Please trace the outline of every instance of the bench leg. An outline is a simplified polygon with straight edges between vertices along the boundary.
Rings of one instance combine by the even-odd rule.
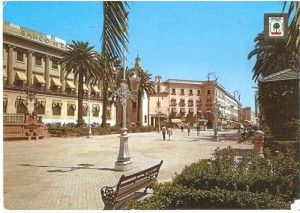
[[[104,209],[105,210],[114,210],[114,203],[103,203],[105,204]]]

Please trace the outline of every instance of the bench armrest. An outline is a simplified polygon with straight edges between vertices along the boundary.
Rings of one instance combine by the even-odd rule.
[[[117,186],[111,187],[106,186],[106,187],[101,188],[100,192],[102,197],[103,202],[106,203],[114,202],[115,199],[116,187]]]

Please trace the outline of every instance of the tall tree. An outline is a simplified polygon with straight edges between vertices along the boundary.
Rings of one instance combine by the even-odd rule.
[[[296,48],[292,48],[288,46],[285,42],[281,43],[275,43],[271,41],[266,41],[264,38],[264,34],[260,32],[254,41],[256,42],[255,49],[249,53],[248,58],[249,59],[256,55],[256,61],[254,66],[252,70],[253,72],[253,78],[256,82],[260,78],[280,71],[286,69],[290,68],[291,69],[295,69],[299,68],[299,52]]]
[[[291,1],[289,2],[284,2],[283,5],[283,12],[284,12],[287,5],[288,4],[289,4],[288,11],[289,20],[291,20],[289,27],[289,33],[288,31],[289,37],[287,44],[289,47],[298,49],[299,51],[300,45],[299,27],[300,19],[300,12],[299,1]]]
[[[101,75],[100,57],[97,52],[93,50],[95,46],[89,46],[88,42],[73,41],[66,46],[66,51],[63,55],[63,58],[61,59],[62,69],[66,70],[66,78],[70,73],[74,73],[75,76],[78,76],[78,110],[77,121],[79,125],[83,125],[83,97],[84,93],[83,88],[84,80],[87,81],[92,77],[96,78]]]
[[[115,1],[103,1],[103,11],[104,21],[102,34],[101,39],[101,54],[104,60],[104,74],[102,75],[103,87],[103,100],[102,123],[102,127],[106,126],[107,119],[106,119],[108,100],[108,91],[110,83],[113,78],[113,59],[117,57],[120,59],[124,57],[124,51],[127,51],[128,35],[128,13],[127,8],[129,8],[127,2]]]
[[[286,2],[283,5],[283,12],[289,3],[288,13],[290,22],[289,29],[289,39],[285,42],[279,43],[275,43],[271,41],[265,41],[263,33],[258,34],[254,41],[256,42],[255,49],[249,53],[248,58],[249,59],[256,55],[256,61],[255,65],[252,70],[253,72],[253,78],[256,82],[260,78],[280,71],[288,68],[293,69],[299,69],[299,40],[300,42],[299,33],[300,11],[299,6],[299,2],[296,1]]]

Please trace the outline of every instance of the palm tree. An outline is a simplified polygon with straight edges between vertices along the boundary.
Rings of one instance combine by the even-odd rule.
[[[99,54],[93,50],[94,46],[89,46],[89,43],[87,42],[72,41],[67,47],[62,59],[61,58],[62,68],[66,70],[66,78],[70,73],[74,73],[75,76],[78,76],[78,112],[77,121],[80,126],[83,122],[83,94],[84,94],[83,90],[84,78],[86,82],[92,77],[96,78],[100,76],[101,73],[100,60]]]
[[[288,16],[292,20],[289,27],[289,38],[287,42],[279,43],[275,43],[271,41],[265,41],[263,33],[258,34],[254,41],[256,42],[255,49],[249,53],[248,58],[249,59],[256,55],[256,61],[255,65],[252,70],[253,72],[253,78],[256,82],[260,77],[268,76],[267,75],[278,72],[285,69],[299,69],[299,27],[300,15],[299,2],[295,1],[289,2]],[[283,5],[283,12],[287,5],[287,1]]]
[[[271,41],[266,41],[262,32],[253,40],[256,42],[255,49],[249,53],[248,58],[249,59],[256,55],[256,62],[252,70],[253,72],[253,78],[256,82],[260,78],[280,71],[288,68],[293,69],[297,69],[299,66],[299,53],[296,48],[292,48],[286,45],[286,43],[275,43]]]
[[[104,21],[102,34],[101,38],[102,42],[101,48],[102,48],[101,52],[104,62],[104,66],[102,78],[103,84],[103,101],[102,122],[101,126],[104,127],[106,126],[106,119],[108,100],[108,89],[111,82],[113,78],[112,71],[113,73],[113,59],[117,57],[118,59],[123,58],[124,54],[123,51],[127,51],[128,36],[127,32],[128,26],[128,11],[126,10],[128,7],[128,3],[119,1],[103,1],[103,9]]]
[[[292,48],[296,48],[299,49],[300,47],[299,43],[300,43],[299,31],[300,13],[299,2],[297,1],[290,1],[289,4],[288,13],[289,19],[293,19],[292,20],[290,24],[289,29],[288,35],[289,33],[289,39],[287,43],[288,46]],[[284,11],[286,7],[288,2],[284,2],[283,5],[283,11]]]

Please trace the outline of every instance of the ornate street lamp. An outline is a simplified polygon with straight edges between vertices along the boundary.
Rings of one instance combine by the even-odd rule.
[[[159,97],[158,96],[157,107],[157,113],[158,123],[158,127],[157,131],[159,134],[160,130],[160,118],[161,114],[160,105]]]
[[[118,171],[128,171],[133,169],[132,163],[130,160],[130,158],[128,146],[128,138],[126,124],[126,111],[127,101],[128,99],[132,99],[134,100],[138,91],[140,82],[140,78],[135,73],[129,78],[130,82],[130,91],[129,89],[126,78],[125,73],[125,58],[123,62],[124,63],[123,70],[123,78],[119,88],[115,91],[113,92],[113,96],[116,97],[118,96],[122,105],[123,115],[122,121],[122,125],[120,137],[120,144],[118,157],[116,162],[115,163],[115,170]]]
[[[240,134],[241,130],[241,118],[239,104],[238,105],[238,121],[239,125],[238,134]],[[236,91],[235,89],[234,94],[234,98],[236,98],[236,94],[238,94],[238,96],[237,96],[240,103],[240,94],[237,89]]]
[[[207,77],[209,82],[210,78],[211,74],[215,79],[216,82],[218,78],[215,72],[210,72],[211,73],[208,73]]]
[[[215,101],[214,105],[215,115],[215,121],[214,132],[214,136],[216,141],[219,141],[218,128],[218,123],[220,112],[220,108],[219,110],[220,104],[218,101]]]
[[[88,107],[87,105],[88,109],[87,107],[88,119],[88,134],[87,138],[91,138],[92,133],[91,128],[91,108],[90,103],[91,91],[91,87],[93,84],[93,80],[95,79],[91,78],[89,82],[88,89]]]

